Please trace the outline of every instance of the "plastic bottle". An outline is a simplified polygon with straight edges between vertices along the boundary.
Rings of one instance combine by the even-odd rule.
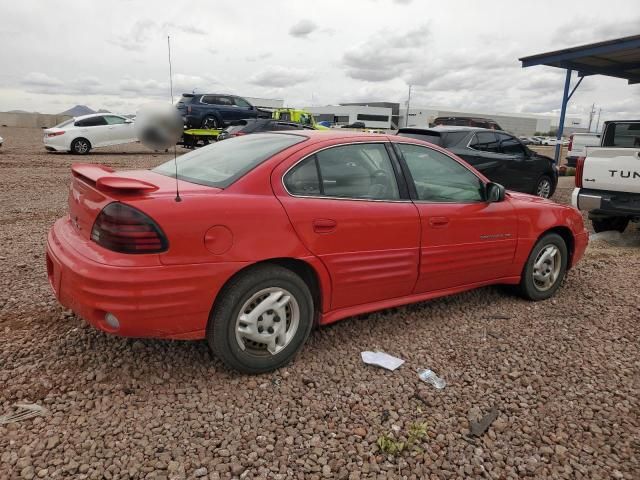
[[[419,369],[418,372],[419,378],[424,382],[433,385],[437,389],[443,389],[446,385],[446,381],[435,374],[436,373],[429,369]]]

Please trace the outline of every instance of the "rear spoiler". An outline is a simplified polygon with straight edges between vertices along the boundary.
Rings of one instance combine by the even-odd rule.
[[[111,191],[115,190],[124,193],[130,193],[149,192],[157,190],[159,187],[153,184],[137,179],[115,174],[113,169],[102,165],[88,164],[72,164],[72,173],[73,176],[101,191]]]

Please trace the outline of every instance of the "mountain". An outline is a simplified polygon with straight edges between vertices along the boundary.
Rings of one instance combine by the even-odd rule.
[[[91,114],[96,113],[94,110],[84,105],[77,105],[63,112],[59,113],[59,115],[65,115],[74,117]]]
[[[29,112],[24,110],[12,110],[6,113],[31,113],[33,112]]]
[[[106,109],[100,109],[95,113],[112,113],[112,112]]]

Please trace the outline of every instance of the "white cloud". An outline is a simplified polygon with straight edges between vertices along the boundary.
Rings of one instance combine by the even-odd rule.
[[[300,69],[278,66],[270,66],[249,78],[249,83],[261,86],[282,88],[295,86],[297,84],[310,80],[313,76],[310,71]]]
[[[302,38],[306,37],[316,30],[318,27],[315,22],[307,19],[303,19],[298,22],[291,27],[289,31],[289,34],[294,37]]]

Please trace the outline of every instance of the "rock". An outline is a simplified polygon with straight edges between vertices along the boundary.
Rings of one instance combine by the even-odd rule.
[[[354,429],[352,433],[355,435],[363,438],[366,437],[367,433],[366,429],[362,427],[358,427]]]
[[[208,469],[205,467],[201,467],[197,469],[193,472],[193,473],[196,478],[198,478],[206,476],[208,473]]]
[[[558,457],[563,458],[566,456],[567,452],[567,448],[561,445],[556,445],[555,449],[555,453]]]

